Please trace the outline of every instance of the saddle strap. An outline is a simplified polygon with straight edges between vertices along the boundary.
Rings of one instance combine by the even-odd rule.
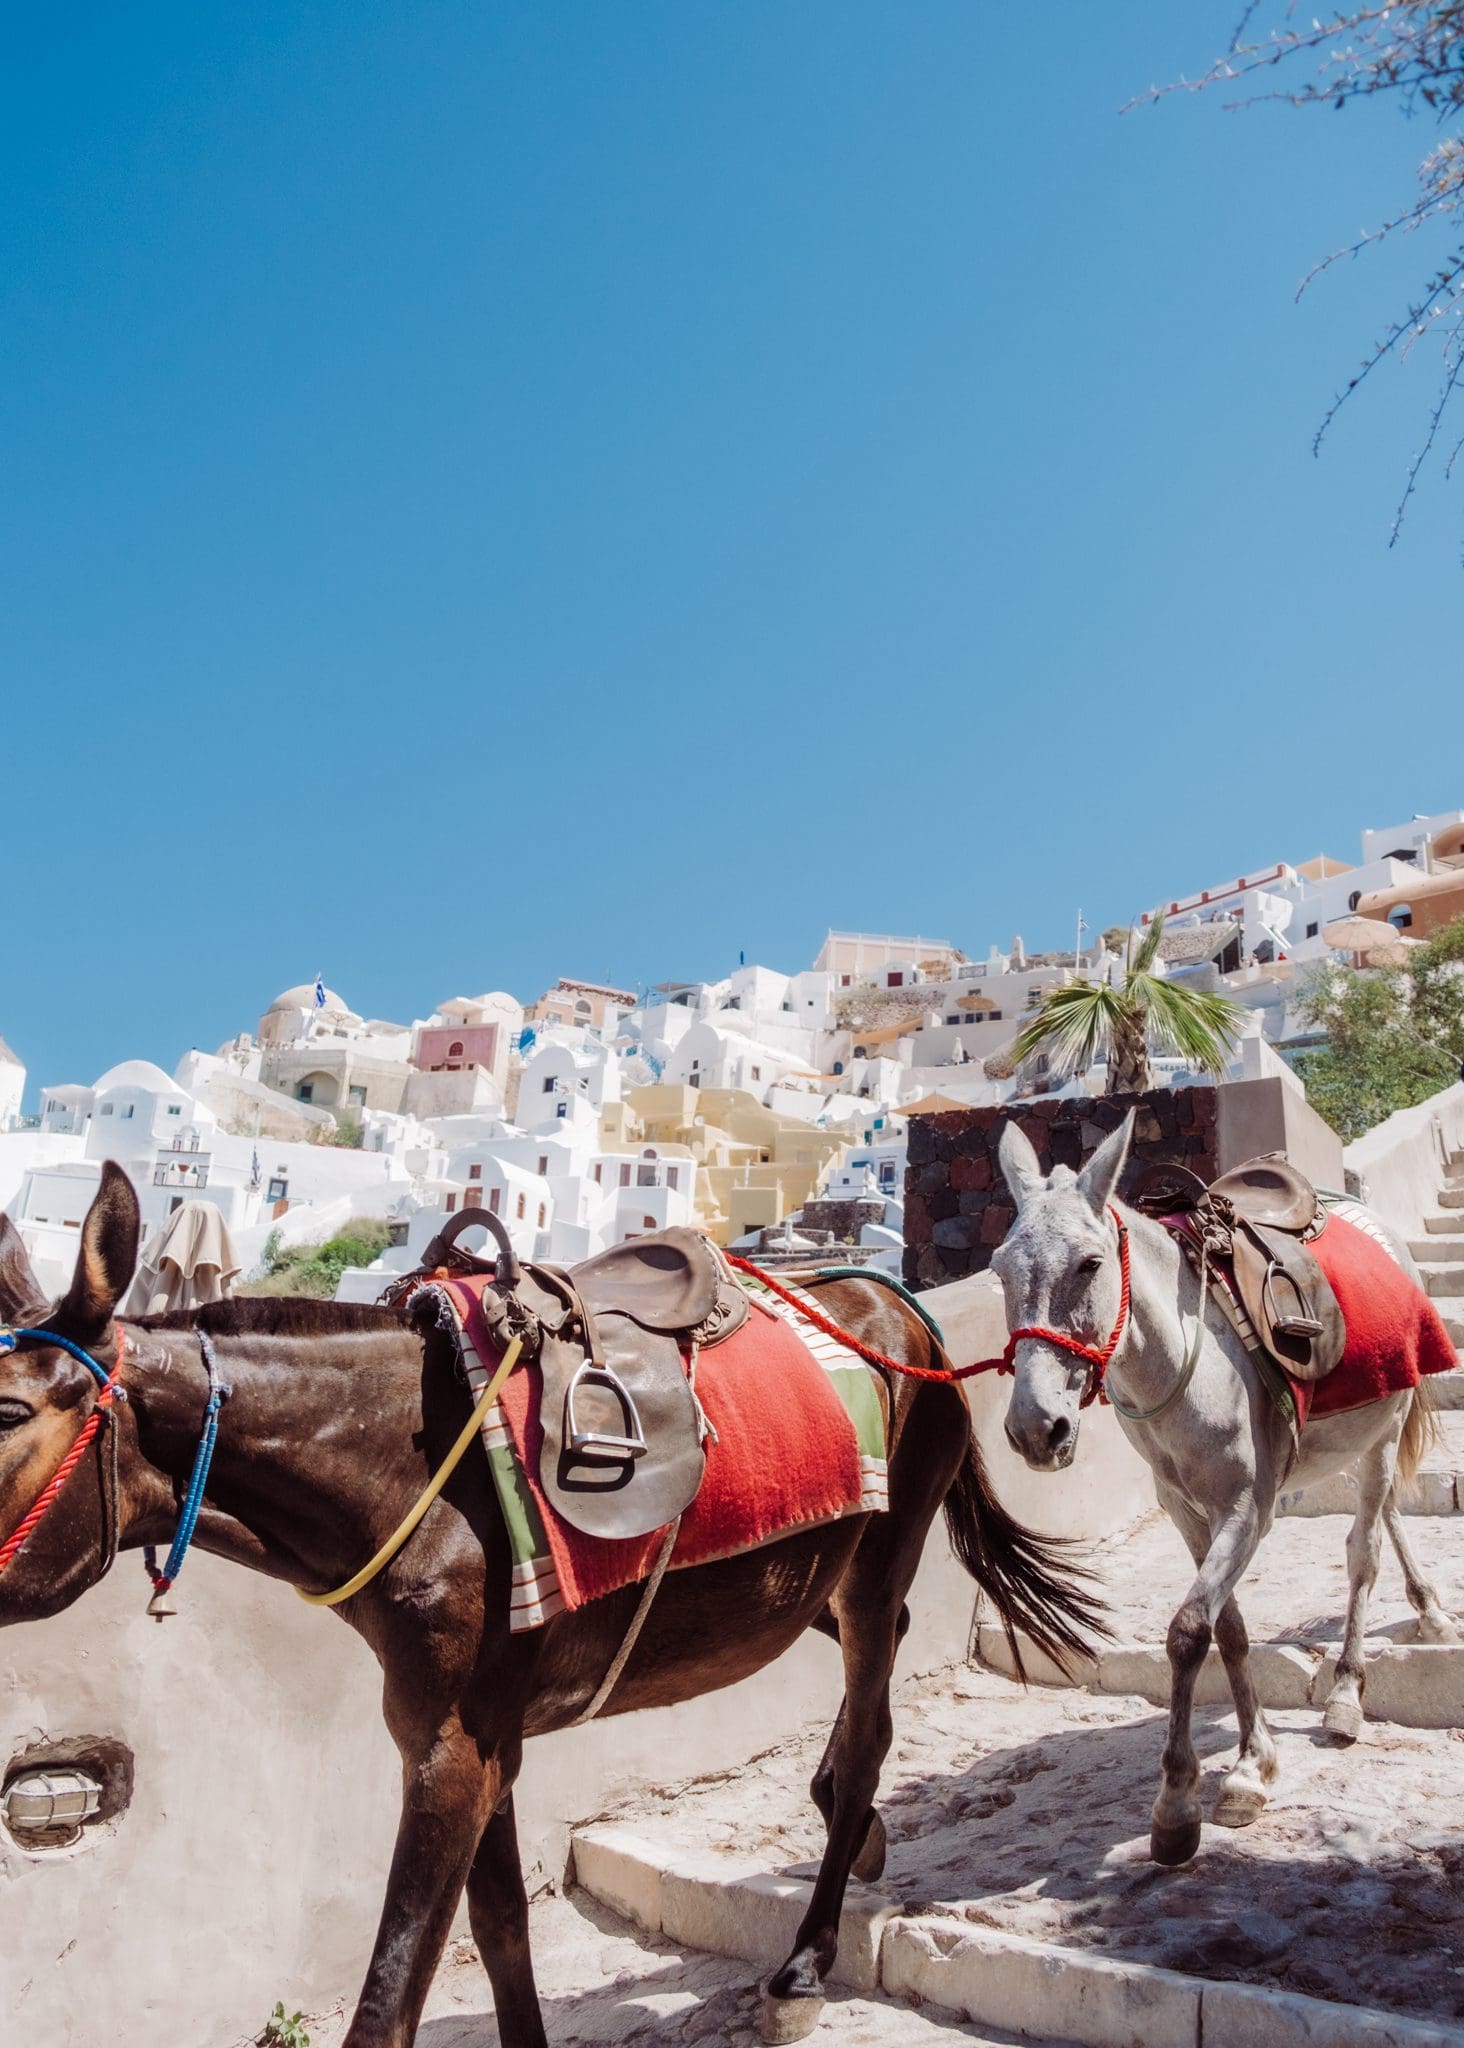
[[[567,1726],[578,1727],[594,1719],[607,1702],[625,1667],[634,1648],[669,1565],[681,1525],[680,1514],[668,1526],[650,1576],[647,1580],[625,1636],[601,1683],[587,1705]]]

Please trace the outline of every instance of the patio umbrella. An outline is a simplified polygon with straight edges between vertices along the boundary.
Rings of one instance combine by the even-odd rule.
[[[221,1211],[210,1201],[185,1201],[169,1217],[144,1248],[137,1273],[123,1305],[123,1314],[137,1315],[195,1307],[227,1297],[240,1270]]]
[[[1352,914],[1326,924],[1321,934],[1325,943],[1335,950],[1349,952],[1377,966],[1399,966],[1404,964],[1409,950],[1419,943],[1381,920]]]

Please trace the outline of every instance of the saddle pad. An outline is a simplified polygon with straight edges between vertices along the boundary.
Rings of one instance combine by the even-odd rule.
[[[752,1313],[738,1331],[698,1358],[695,1388],[711,1427],[703,1486],[684,1514],[669,1569],[683,1569],[758,1547],[793,1530],[888,1508],[886,1395],[880,1377],[853,1353],[806,1326],[809,1343],[793,1325],[794,1315],[761,1290],[750,1290],[765,1313]],[[481,1432],[513,1556],[510,1629],[519,1633],[650,1576],[663,1532],[632,1539],[591,1538],[570,1527],[548,1502],[538,1480],[543,1433],[538,1413],[539,1371],[532,1365],[512,1374]],[[478,1307],[487,1276],[434,1283],[434,1290],[447,1306],[472,1396],[479,1397],[498,1360]]]
[[[1337,1206],[1330,1208],[1325,1227],[1309,1244],[1338,1300],[1346,1326],[1346,1346],[1340,1363],[1329,1376],[1312,1386],[1294,1385],[1304,1419],[1350,1410],[1419,1384],[1421,1377],[1455,1368],[1459,1360],[1436,1307],[1392,1253],[1364,1210],[1357,1209],[1355,1222]]]

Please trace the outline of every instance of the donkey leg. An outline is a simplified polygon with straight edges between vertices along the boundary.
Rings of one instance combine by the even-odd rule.
[[[471,1928],[492,1987],[501,2048],[546,2048],[547,2041],[535,1981],[528,1933],[528,1905],[517,1840],[512,1791],[508,1791],[487,1823],[467,1880],[467,1896]]]
[[[1457,1643],[1461,1639],[1458,1629],[1442,1605],[1434,1584],[1424,1577],[1411,1544],[1406,1537],[1395,1486],[1383,1506],[1383,1521],[1404,1573],[1407,1596],[1419,1617],[1419,1640],[1430,1643]]]
[[[836,1799],[835,1784],[835,1756],[842,1740],[845,1706],[842,1701],[834,1726],[810,1787],[811,1796],[828,1829],[832,1825]],[[851,1868],[851,1875],[866,1883],[876,1884],[883,1873],[887,1851],[887,1839],[884,1824],[877,1808],[871,1807],[867,1818],[866,1829]],[[909,1608],[902,1605],[896,1625],[896,1644],[902,1641],[910,1626]],[[838,1640],[836,1626],[832,1632]]]
[[[1171,1867],[1191,1860],[1200,1843],[1201,1810],[1197,1792],[1200,1766],[1191,1731],[1194,1686],[1210,1645],[1215,1620],[1255,1552],[1259,1537],[1259,1518],[1250,1489],[1216,1530],[1193,1585],[1171,1622],[1166,1643],[1172,1676],[1168,1734],[1163,1754],[1161,1789],[1151,1815],[1151,1858]]]
[[[833,1785],[833,1806],[827,1843],[813,1895],[787,1962],[770,1978],[764,2002],[761,2038],[769,2044],[784,2044],[802,2039],[813,2030],[824,2008],[823,1981],[836,1955],[839,1920],[852,1863],[867,1834],[880,1771],[893,1734],[889,1695],[896,1636],[892,1614],[846,1614],[841,1619],[847,1689],[830,1751]]]
[[[500,1786],[496,1764],[485,1763],[478,1746],[454,1715],[417,1754],[404,1754],[404,1802],[380,1923],[365,1982],[342,2048],[411,2048],[426,1999],[474,1853]]]
[[[1363,1722],[1362,1696],[1365,1684],[1365,1636],[1367,1611],[1380,1560],[1384,1506],[1393,1487],[1396,1466],[1397,1433],[1372,1446],[1356,1463],[1357,1505],[1346,1543],[1350,1586],[1348,1609],[1334,1679],[1324,1707],[1323,1730],[1338,1742],[1352,1742],[1359,1736]]]
[[[1238,1717],[1240,1746],[1238,1760],[1221,1782],[1212,1818],[1216,1824],[1237,1828],[1252,1823],[1266,1807],[1267,1787],[1275,1781],[1278,1768],[1276,1747],[1256,1694],[1249,1659],[1249,1643],[1246,1627],[1233,1594],[1218,1612],[1214,1629],[1216,1642],[1220,1650]]]

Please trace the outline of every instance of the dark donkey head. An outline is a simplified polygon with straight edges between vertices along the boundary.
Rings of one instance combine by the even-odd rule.
[[[0,1214],[0,1324],[46,1330],[86,1349],[106,1371],[116,1362],[115,1309],[134,1272],[141,1219],[135,1190],[123,1170],[110,1160],[103,1165],[100,1188],[83,1224],[76,1270],[67,1293],[48,1308],[17,1231],[6,1216]],[[25,1517],[71,1448],[92,1408],[98,1385],[86,1368],[58,1345],[31,1342],[0,1355],[0,1542],[4,1541]],[[0,1624],[58,1612],[95,1582],[106,1559],[102,1499],[98,1477],[81,1470],[0,1581]],[[101,1439],[87,1457],[100,1457],[106,1446]]]

